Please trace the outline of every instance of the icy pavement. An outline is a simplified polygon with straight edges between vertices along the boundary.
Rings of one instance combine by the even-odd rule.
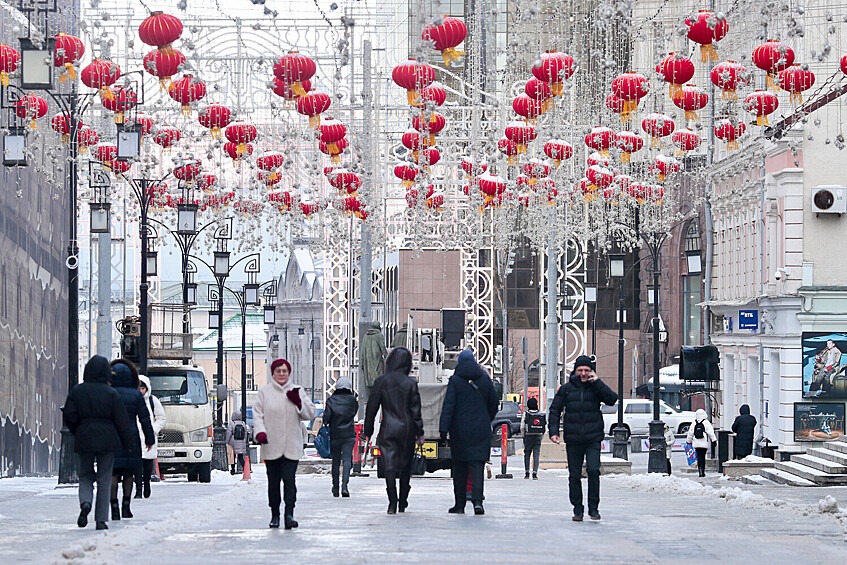
[[[541,563],[663,563],[674,564],[737,563],[747,565],[785,563],[843,563],[847,556],[847,517],[839,508],[839,502],[847,507],[847,489],[750,486],[720,479],[716,474],[706,479],[638,474],[631,476],[608,476],[601,478],[601,522],[572,523],[567,497],[566,470],[541,471],[539,481],[525,480],[517,457],[509,465],[516,479],[486,480],[486,515],[447,515],[446,510],[453,502],[448,474],[414,479],[407,513],[387,516],[384,484],[373,471],[368,478],[351,478],[351,498],[332,498],[328,475],[298,474],[297,530],[269,530],[264,467],[258,464],[250,482],[216,471],[211,484],[189,484],[181,477],[154,484],[151,499],[133,499],[134,518],[111,523],[107,532],[76,528],[78,506],[75,488],[55,488],[56,478],[0,479],[0,564],[72,565],[129,564],[181,565],[247,562],[254,564],[324,564],[479,563],[492,564]]]

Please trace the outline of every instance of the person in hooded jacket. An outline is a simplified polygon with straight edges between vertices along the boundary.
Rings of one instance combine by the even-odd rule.
[[[226,430],[226,436],[225,443],[230,446],[237,461],[230,466],[230,474],[235,475],[238,469],[243,470],[248,447],[248,440],[250,432],[249,427],[243,419],[241,410],[235,410],[232,414],[231,418]],[[241,426],[241,432],[236,433],[236,427]],[[234,436],[244,434],[240,439]]]
[[[537,480],[538,476],[540,449],[542,441],[543,433],[530,433],[526,422],[528,418],[537,417],[539,414],[537,398],[529,398],[527,401],[526,409],[521,416],[521,433],[524,445],[524,455],[525,479],[530,479],[530,463],[532,459],[532,476],[533,480]]]
[[[689,429],[687,435],[686,442],[694,447],[697,457],[698,473],[700,477],[705,477],[705,469],[706,455],[708,447],[716,444],[717,438],[712,425],[708,419],[704,409],[698,409],[695,413],[695,422]],[[697,437],[697,431],[699,423],[702,423],[703,429],[702,437]]]
[[[157,457],[157,438],[159,433],[163,428],[166,422],[166,416],[164,408],[158,398],[152,395],[149,377],[139,374],[139,381],[138,390],[144,397],[149,413],[156,441],[150,450],[142,450],[142,466],[141,473],[135,476],[136,493],[134,498],[142,498],[142,491],[144,498],[149,498],[151,494],[151,482],[155,461]],[[140,442],[146,440],[140,422],[138,427]]]
[[[673,431],[666,422],[664,426],[665,451],[666,457],[666,468],[668,477],[672,475],[672,466],[671,462],[673,445],[674,445],[676,439]]]
[[[476,361],[470,349],[466,349],[459,354],[454,372],[449,380],[442,408],[439,429],[443,441],[448,437],[451,451],[454,504],[447,512],[455,514],[463,514],[466,503],[467,482],[471,478],[471,498],[475,515],[484,515],[483,499],[484,463],[489,460],[492,434],[491,423],[498,410],[498,399],[490,377]]]
[[[733,422],[731,429],[736,435],[734,445],[734,453],[735,459],[741,459],[752,454],[755,428],[757,424],[756,418],[750,414],[750,409],[749,405],[745,404],[740,407],[740,413]]]
[[[331,469],[332,475],[332,496],[339,497],[339,467],[343,467],[340,487],[340,496],[349,497],[348,483],[352,465],[352,456],[355,439],[354,419],[359,409],[359,404],[353,391],[350,379],[346,377],[342,377],[337,380],[333,394],[327,399],[323,415],[323,425],[328,425],[330,430],[332,463]]]
[[[416,443],[421,446],[424,441],[424,430],[421,409],[421,399],[416,381],[409,377],[412,367],[412,356],[409,350],[401,346],[392,350],[386,361],[386,373],[377,378],[373,386],[372,393],[367,402],[364,430],[365,439],[373,435],[376,414],[382,408],[382,419],[376,444],[380,451],[389,502],[387,514],[396,514],[398,510],[403,513],[408,505],[408,497],[410,490],[410,467]],[[397,482],[398,476],[400,487],[398,498]]]
[[[62,409],[64,423],[74,437],[74,449],[79,459],[79,491],[80,513],[77,522],[78,527],[86,527],[92,506],[95,481],[97,485],[95,511],[96,530],[108,529],[110,487],[115,451],[119,449],[122,443],[137,441],[137,433],[129,418],[119,395],[109,384],[112,374],[109,360],[96,354],[86,363],[83,373],[83,382],[74,386],[69,393]]]
[[[600,520],[599,508],[600,460],[601,442],[605,435],[604,422],[600,406],[601,402],[612,407],[618,399],[618,395],[607,386],[595,373],[595,364],[591,357],[583,355],[575,359],[573,372],[568,381],[559,388],[550,406],[549,413],[548,431],[551,441],[557,444],[561,443],[560,430],[562,413],[564,410],[564,419],[563,426],[569,473],[569,498],[573,508],[573,521],[582,521],[584,509],[581,477],[584,460],[588,479],[588,515],[593,520]]]
[[[143,440],[135,433],[132,441],[124,443],[121,449],[116,452],[112,475],[111,494],[111,520],[133,517],[130,506],[134,476],[142,472],[142,442],[146,447],[147,451],[151,451],[157,440],[152,426],[148,405],[139,389],[139,378],[137,369],[132,362],[124,359],[112,360],[112,386],[119,394],[132,424],[141,427]],[[118,485],[122,485],[123,496],[121,506],[118,505]]]

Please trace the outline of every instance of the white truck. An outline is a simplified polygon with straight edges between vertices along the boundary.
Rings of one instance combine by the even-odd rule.
[[[211,479],[211,465],[213,449],[213,403],[209,395],[205,374],[202,368],[188,365],[172,366],[148,366],[148,376],[151,382],[152,392],[161,402],[165,410],[167,421],[165,427],[158,433],[158,464],[160,472],[186,473],[190,482],[208,483]]]

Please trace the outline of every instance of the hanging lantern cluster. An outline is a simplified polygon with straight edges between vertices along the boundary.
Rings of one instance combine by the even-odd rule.
[[[53,62],[55,67],[62,68],[59,78],[60,83],[69,80],[77,80],[77,74],[76,67],[85,52],[85,47],[81,40],[77,37],[62,33],[58,33],[55,37],[54,52]]]
[[[445,66],[450,67],[451,63],[458,60],[466,54],[456,49],[465,39],[467,35],[467,27],[461,20],[445,15],[438,23],[434,23],[426,26],[420,35],[424,41],[431,42],[435,49],[441,52]]]
[[[186,60],[185,56],[171,45],[180,38],[183,30],[183,23],[178,17],[158,11],[153,11],[140,25],[138,31],[139,37],[143,43],[156,48],[145,55],[142,61],[142,66],[146,72],[159,79],[161,87],[166,90],[169,86],[172,76],[177,74]]]
[[[40,96],[34,93],[27,93],[16,101],[13,105],[17,117],[28,121],[30,129],[34,129],[38,126],[36,120],[43,118],[47,113],[49,109],[46,100]]]
[[[7,87],[9,84],[9,75],[17,70],[20,64],[21,57],[18,51],[12,47],[8,45],[0,43],[0,85]]]
[[[253,125],[242,121],[236,121],[225,127],[224,134],[228,142],[224,144],[224,149],[234,161],[240,160],[252,154],[254,148],[251,144],[258,136],[257,128]]]
[[[204,127],[209,129],[213,139],[220,139],[222,136],[222,130],[230,124],[232,113],[228,107],[217,103],[213,103],[202,109],[198,114],[198,122]]]
[[[138,102],[138,96],[132,88],[118,85],[108,88],[109,96],[104,96],[102,92],[100,94],[102,106],[115,114],[114,121],[117,124],[124,124],[124,114],[130,111],[136,107]]]

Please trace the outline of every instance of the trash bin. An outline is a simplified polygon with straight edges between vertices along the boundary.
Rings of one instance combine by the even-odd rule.
[[[258,456],[258,446],[256,445],[250,445],[249,448],[249,457],[251,464],[255,464],[257,462]]]
[[[768,444],[761,446],[761,457],[771,459],[775,459],[775,450],[776,448]]]
[[[716,431],[718,440],[717,453],[712,455],[717,457],[718,463],[717,467],[718,472],[723,472],[723,463],[730,459],[730,455],[731,431],[729,430],[718,429]]]

